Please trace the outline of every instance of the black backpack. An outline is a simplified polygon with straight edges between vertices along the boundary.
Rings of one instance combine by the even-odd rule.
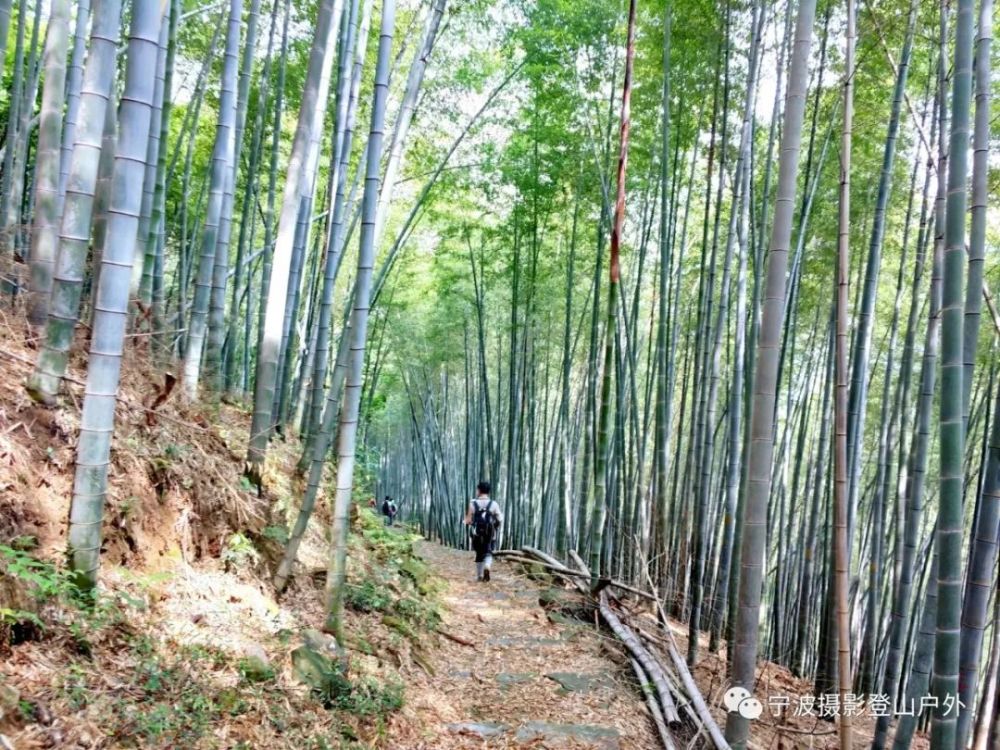
[[[477,501],[473,501],[473,518],[472,522],[473,536],[474,540],[481,544],[489,544],[493,539],[495,528],[494,521],[490,511],[493,504],[492,499],[488,499],[486,504],[482,505]]]
[[[389,501],[387,500],[382,503],[382,515],[390,515],[391,510]]]

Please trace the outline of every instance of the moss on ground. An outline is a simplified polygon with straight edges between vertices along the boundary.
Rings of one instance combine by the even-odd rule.
[[[426,563],[415,552],[415,542],[421,538],[400,526],[388,527],[369,509],[363,508],[358,511],[354,526],[356,536],[364,550],[359,550],[345,594],[345,605],[357,613],[376,613],[382,615],[381,621],[387,627],[415,643],[419,642],[421,634],[435,631],[441,620],[437,595],[441,589],[441,583],[431,575]]]

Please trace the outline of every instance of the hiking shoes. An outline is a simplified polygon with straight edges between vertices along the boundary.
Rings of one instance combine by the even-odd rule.
[[[489,582],[490,580],[490,571],[488,568],[484,570],[483,579],[481,579],[485,582]]]

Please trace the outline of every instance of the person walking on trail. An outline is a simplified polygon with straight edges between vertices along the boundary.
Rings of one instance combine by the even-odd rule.
[[[464,522],[470,529],[472,544],[475,555],[477,581],[489,582],[492,557],[498,532],[503,520],[503,516],[499,506],[490,496],[491,487],[489,482],[481,481],[477,488],[477,497],[472,499],[468,506]]]
[[[393,521],[396,509],[395,505],[390,496],[386,495],[381,508],[382,514],[384,517],[384,523],[387,527],[393,525]]]

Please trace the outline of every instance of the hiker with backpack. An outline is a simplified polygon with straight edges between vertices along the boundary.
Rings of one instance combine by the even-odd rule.
[[[490,496],[491,487],[489,482],[483,481],[477,485],[477,497],[471,500],[468,506],[464,522],[470,529],[473,550],[476,554],[475,558],[477,574],[477,581],[489,582],[493,551],[498,532],[503,520],[503,516],[499,506]]]
[[[394,517],[396,513],[396,508],[395,504],[390,496],[386,495],[381,507],[382,514],[384,517],[384,523],[387,527],[393,525]]]

